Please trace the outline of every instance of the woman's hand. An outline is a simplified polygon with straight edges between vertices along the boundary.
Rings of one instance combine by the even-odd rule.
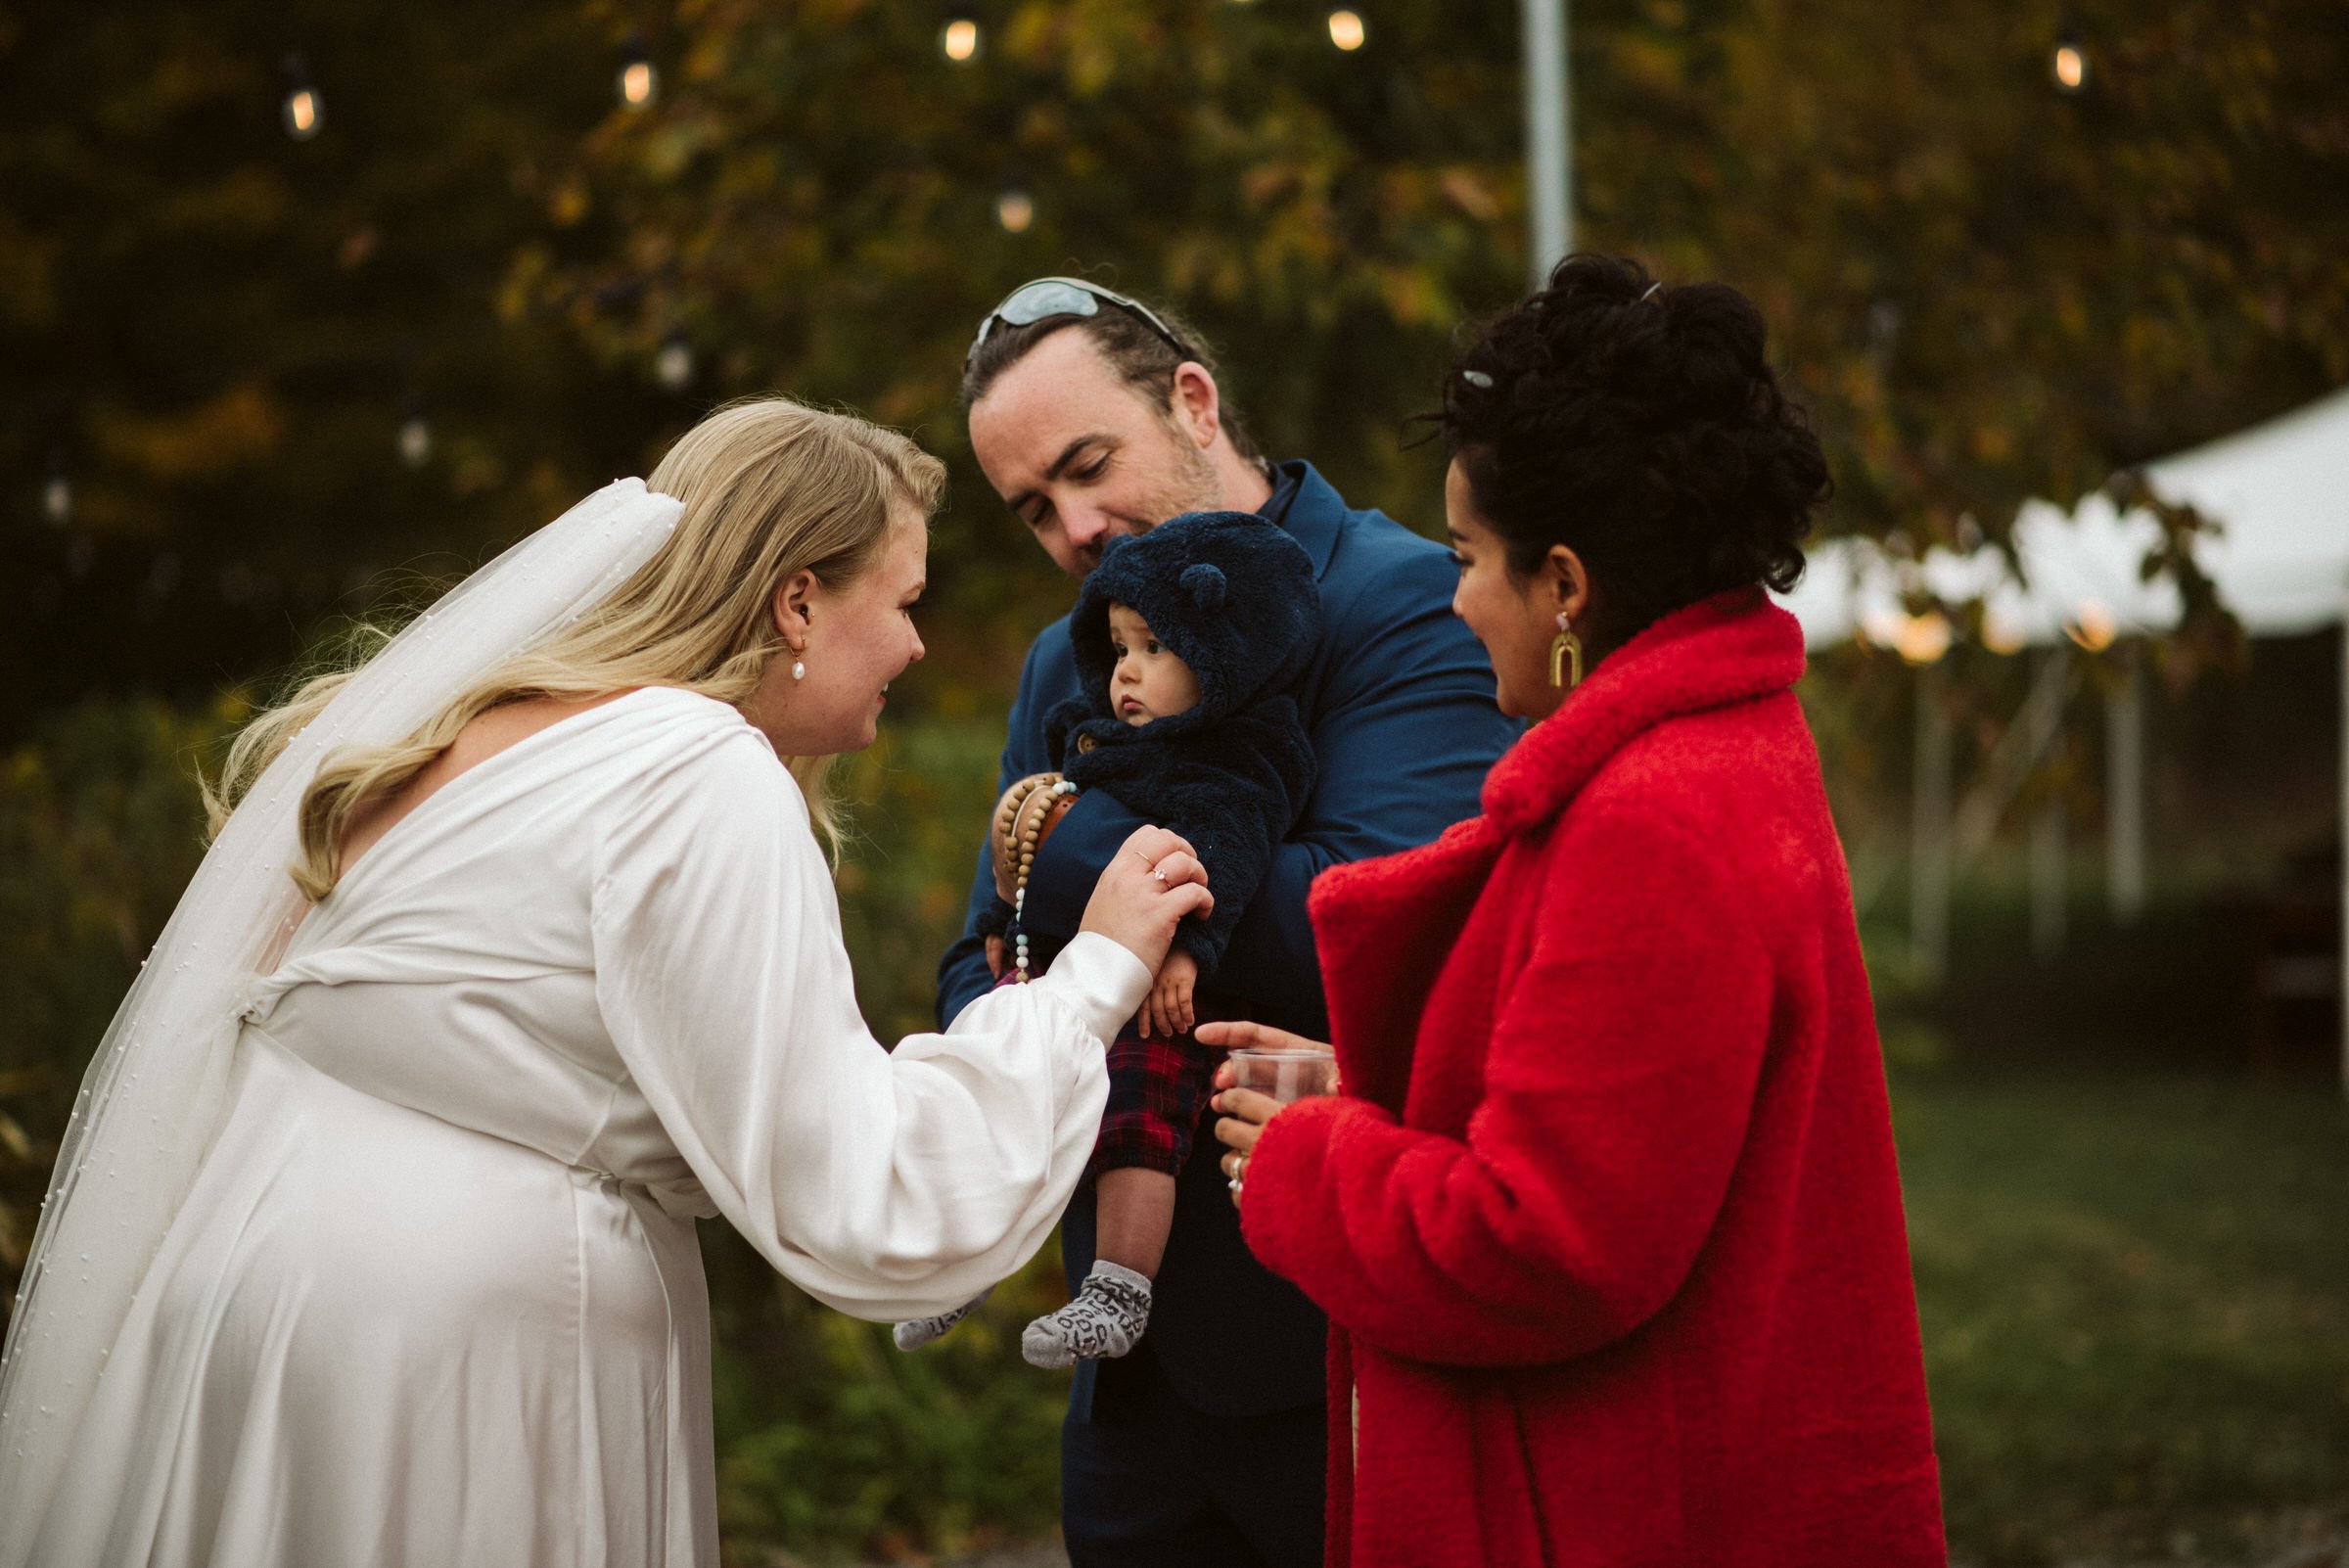
[[[1235,1207],[1239,1204],[1245,1176],[1246,1160],[1271,1118],[1285,1108],[1284,1103],[1255,1090],[1238,1088],[1236,1071],[1228,1060],[1220,1065],[1213,1081],[1218,1090],[1211,1105],[1224,1114],[1216,1124],[1215,1135],[1232,1151],[1221,1159]],[[1198,1025],[1194,1037],[1201,1044],[1221,1049],[1244,1047],[1299,1048],[1327,1046],[1298,1035],[1250,1022],[1213,1021]]]
[[[1204,915],[1213,910],[1214,899],[1207,885],[1207,872],[1185,840],[1164,827],[1144,826],[1133,832],[1103,870],[1081,922],[1080,932],[1099,932],[1124,945],[1155,974],[1164,964],[1176,924],[1188,914]]]

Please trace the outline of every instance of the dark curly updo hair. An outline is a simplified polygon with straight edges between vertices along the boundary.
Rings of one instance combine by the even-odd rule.
[[[1447,377],[1438,422],[1448,451],[1460,465],[1478,513],[1503,539],[1510,571],[1530,574],[1558,543],[1576,552],[1593,580],[1593,610],[1584,633],[1594,654],[1609,652],[1660,618],[1722,591],[1760,583],[1784,592],[1797,581],[1806,563],[1801,543],[1832,486],[1820,444],[1765,359],[1766,327],[1754,305],[1736,290],[1714,282],[1660,289],[1641,265],[1629,259],[1578,254],[1558,263],[1543,289],[1492,323]]]

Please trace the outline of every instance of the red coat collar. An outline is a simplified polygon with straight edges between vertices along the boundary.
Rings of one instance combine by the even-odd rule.
[[[1309,897],[1340,1068],[1348,1092],[1404,1113],[1415,1033],[1430,989],[1506,849],[1519,836],[1549,823],[1612,756],[1643,731],[1670,718],[1748,701],[1788,689],[1803,670],[1802,633],[1794,618],[1754,589],[1724,594],[1662,619],[1600,664],[1556,714],[1530,730],[1492,768],[1483,791],[1484,814],[1456,824],[1435,842],[1398,854],[1335,865],[1315,880]]]
[[[1603,661],[1554,714],[1530,729],[1491,769],[1482,792],[1482,809],[1493,826],[1511,836],[1544,825],[1555,817],[1605,761],[1639,733],[1672,718],[1752,700],[1791,688],[1804,669],[1803,638],[1795,618],[1755,588],[1728,591],[1662,618]]]

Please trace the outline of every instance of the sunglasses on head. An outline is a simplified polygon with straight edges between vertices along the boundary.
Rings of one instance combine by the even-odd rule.
[[[966,369],[998,323],[1019,328],[1058,315],[1088,317],[1098,314],[1103,303],[1115,305],[1147,325],[1185,360],[1199,357],[1148,305],[1082,279],[1054,276],[1032,281],[1013,291],[983,320],[966,354]]]

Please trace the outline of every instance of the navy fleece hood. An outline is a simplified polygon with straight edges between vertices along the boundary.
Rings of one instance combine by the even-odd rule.
[[[1154,721],[1174,731],[1244,711],[1292,684],[1308,666],[1320,633],[1319,598],[1308,552],[1276,525],[1252,512],[1201,512],[1176,517],[1144,534],[1111,539],[1096,570],[1085,578],[1070,622],[1071,644],[1086,703],[1095,716],[1112,714],[1109,686],[1116,661],[1107,613],[1112,602],[1127,605],[1146,620],[1155,637],[1186,665],[1198,681],[1201,701],[1187,714]]]
[[[1255,513],[1188,513],[1138,536],[1114,539],[1082,589],[1069,628],[1082,695],[1059,704],[1046,717],[1047,745],[1069,781],[1115,795],[1129,810],[1180,833],[1199,853],[1217,899],[1211,917],[1184,919],[1174,939],[1212,974],[1240,916],[1270,867],[1273,853],[1304,808],[1317,771],[1296,701],[1288,690],[1309,667],[1321,631],[1319,594],[1311,558],[1282,529]],[[1191,710],[1133,726],[1113,715],[1109,689],[1115,664],[1107,612],[1114,601],[1141,614],[1156,638],[1191,669],[1201,699]]]

